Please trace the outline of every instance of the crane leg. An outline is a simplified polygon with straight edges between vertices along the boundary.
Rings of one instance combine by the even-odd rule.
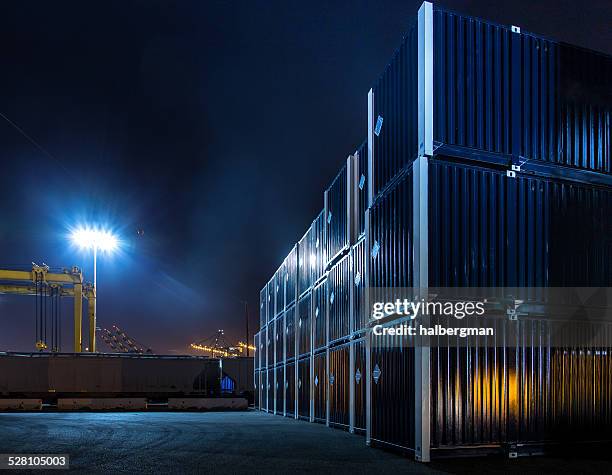
[[[74,286],[74,352],[79,354],[82,350],[82,284],[76,283]]]

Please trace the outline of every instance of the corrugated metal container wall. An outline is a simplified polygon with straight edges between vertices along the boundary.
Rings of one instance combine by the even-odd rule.
[[[275,273],[274,276],[274,293],[275,309],[274,316],[275,318],[281,314],[284,310],[285,306],[285,284],[286,274],[284,266],[284,262]]]
[[[348,247],[349,242],[348,227],[347,188],[347,167],[345,163],[325,193],[325,208],[326,230],[325,252],[327,259],[325,264],[332,261],[341,252]]]
[[[440,347],[431,349],[431,438],[433,447],[510,443],[555,440],[604,440],[609,438],[609,427],[612,421],[612,352],[591,347],[553,348],[550,344],[551,334],[560,330],[549,321],[528,320],[527,321],[496,321],[495,336],[502,343],[488,347],[478,346],[468,340],[460,347]],[[515,332],[510,332],[510,326],[519,327]]]
[[[411,339],[403,336],[385,336],[372,336],[371,357],[371,440],[385,444],[390,444],[395,447],[415,450],[415,400],[414,347]],[[395,325],[401,321],[397,320],[391,324]]]
[[[330,407],[329,422],[331,424],[344,427],[348,427],[350,422],[350,384],[349,380],[350,364],[350,346],[347,344],[341,346],[329,349],[329,403]]]
[[[260,292],[260,307],[259,311],[260,317],[260,328],[263,328],[267,323],[267,284]]]
[[[260,377],[260,373],[257,369],[254,373],[254,407],[257,411],[261,409],[260,402],[260,396],[261,398],[260,390],[261,386]]]
[[[401,180],[372,206],[370,213],[369,287],[380,287],[384,288],[397,287],[411,287],[413,283],[412,229],[413,225],[413,181],[412,172],[404,174]]]
[[[287,363],[285,370],[285,415],[288,417],[295,417],[295,363]]]
[[[284,375],[285,369],[284,365],[277,367],[275,371],[275,414],[280,415],[284,415],[284,402],[285,398],[284,389],[285,376]]]
[[[357,230],[359,237],[365,233],[365,213],[368,206],[368,159],[367,140],[363,143],[362,143],[355,153],[357,160],[357,201]]]
[[[612,141],[611,119],[612,113],[612,57],[566,44],[557,44],[527,35],[521,35],[524,84],[522,90],[523,118],[522,155],[528,158],[543,160],[608,174],[612,173],[611,155]],[[555,73],[557,81],[553,83],[551,77]],[[547,102],[549,109],[544,108]],[[556,105],[556,111],[551,109]]]
[[[308,292],[298,301],[298,321],[297,325],[298,339],[298,357],[306,355],[310,353],[312,348],[312,328],[311,321],[312,309],[311,305],[312,301],[312,292]]]
[[[274,275],[270,280],[267,285],[267,319],[269,323],[274,319],[275,315],[275,297],[274,280],[275,282]]]
[[[564,44],[555,43],[531,34],[512,33],[510,28],[481,20],[459,15],[434,7],[434,140],[441,143],[498,154],[519,156],[522,161],[540,161],[611,174],[611,139],[610,116],[612,112],[612,96],[609,85],[612,81],[612,60],[609,56]]]
[[[286,357],[287,361],[293,360],[295,357],[296,332],[295,325],[295,313],[296,309],[295,305],[288,309],[285,313],[285,332]]]
[[[350,289],[351,281],[350,256],[347,255],[331,268],[328,277],[328,312],[329,340],[330,344],[335,341],[345,338],[350,334]]]
[[[285,308],[287,308],[293,304],[296,300],[297,272],[298,267],[297,258],[297,246],[294,246],[285,261],[284,267],[286,275],[285,278]]]
[[[539,286],[541,281],[545,286],[610,286],[612,280],[612,188],[599,188],[550,179],[519,177],[516,182],[518,203],[516,233],[511,233],[509,242],[516,242],[518,260],[517,264],[518,286]]]
[[[284,328],[285,330],[284,314],[279,315],[275,321],[275,364],[279,364],[284,362],[284,353],[285,347]]]
[[[263,327],[260,331],[259,344],[259,349],[260,369],[263,369],[267,367],[267,345],[266,341],[267,337],[267,327]]]
[[[354,377],[353,381],[354,387],[354,407],[355,417],[354,428],[359,431],[365,431],[366,427],[366,346],[364,340],[357,340],[351,343],[354,347]]]
[[[312,283],[312,270],[311,259],[310,257],[312,253],[311,247],[313,240],[312,236],[313,232],[312,227],[310,227],[298,243],[298,295],[301,295],[311,287]]]
[[[261,359],[259,356],[259,332],[257,332],[253,337],[253,345],[255,349],[253,357],[253,362],[255,367],[255,371],[257,371],[261,368],[260,364],[261,365],[260,361]]]
[[[327,344],[327,291],[328,279],[325,279],[313,289],[313,299],[312,303],[313,307],[313,345],[315,351],[326,346]]]
[[[268,408],[267,394],[268,392],[267,385],[268,381],[267,376],[267,370],[263,369],[260,373],[260,398],[261,410],[267,412]]]
[[[373,88],[374,100],[374,124],[372,173],[373,195],[377,196],[398,173],[415,159],[419,150],[418,133],[418,51],[417,24],[415,20],[381,77]]]
[[[439,287],[452,286],[523,286],[527,287],[548,286],[608,286],[612,280],[612,247],[610,241],[612,226],[612,190],[549,179],[524,177],[508,178],[504,172],[487,168],[463,165],[432,159],[429,174],[429,267],[430,285]],[[592,236],[602,236],[596,243]]]
[[[327,418],[327,377],[326,379],[327,370],[326,365],[327,353],[321,353],[314,356],[314,373],[313,390],[314,412],[314,420],[317,422],[325,422]]]
[[[298,379],[297,384],[298,398],[298,416],[303,419],[310,419],[310,357],[298,360]]]
[[[270,323],[267,327],[266,337],[267,359],[267,366],[271,367],[275,365],[275,334],[274,336],[275,330],[275,326],[274,322],[270,322]]]
[[[325,243],[326,229],[326,225],[325,210],[323,210],[312,223],[312,232],[311,236],[312,240],[310,248],[311,250],[311,254],[309,258],[311,264],[312,278],[312,282],[313,284],[324,275],[325,269],[327,262],[327,256]]]
[[[267,370],[267,408],[268,412],[273,413],[275,408],[275,393],[274,389],[275,381],[275,369],[271,368]]]
[[[365,330],[368,322],[368,312],[366,308],[365,293],[366,247],[366,243],[365,239],[361,239],[353,248],[352,255],[352,266],[353,270],[351,283],[354,287],[353,296],[353,321],[351,324],[351,331],[358,332]]]
[[[432,160],[429,164],[429,277],[431,285],[440,287],[463,286],[499,287],[516,285],[516,262],[507,251],[511,209],[516,208],[516,196],[508,192],[507,187],[514,187],[516,180],[507,178],[505,172]],[[539,255],[535,266],[539,268],[543,255]],[[544,235],[536,237],[542,242]]]
[[[453,14],[434,7],[434,140],[447,144],[475,148],[485,151],[508,155],[512,153],[511,122],[511,77],[512,73],[511,42],[512,33],[509,28]]]

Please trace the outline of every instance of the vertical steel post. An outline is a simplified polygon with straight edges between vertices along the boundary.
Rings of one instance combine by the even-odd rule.
[[[295,247],[296,251],[295,288],[295,305],[293,310],[294,314],[293,321],[294,343],[294,419],[298,419],[298,387],[299,371],[298,369],[299,363],[297,329],[298,308],[300,291],[299,286],[299,273],[300,251],[299,242]]]
[[[368,327],[365,337],[366,353],[365,352],[366,360],[365,382],[366,386],[366,445],[371,446],[372,432],[371,422],[372,416],[372,379],[371,372],[372,374],[371,363],[371,331]]]
[[[415,298],[426,298],[428,284],[428,158],[423,156],[414,161],[413,168],[413,255],[414,261],[413,266],[415,294]],[[415,339],[415,342],[421,341],[415,345],[415,427],[416,459],[425,462],[429,461],[430,455],[430,349],[427,341]]]
[[[312,284],[310,292],[310,305],[309,309],[310,315],[310,334],[311,338],[310,341],[309,354],[311,359],[310,386],[312,390],[311,394],[312,396],[311,410],[310,421],[312,422],[314,419],[314,381],[313,383],[314,375],[314,347],[315,349],[314,340],[315,314],[314,305],[314,285]]]
[[[349,432],[354,434],[355,426],[355,339],[349,343],[349,379],[348,377],[349,385]]]
[[[347,221],[348,243],[350,247],[356,243],[359,233],[358,227],[359,219],[358,215],[359,211],[358,182],[359,182],[358,155],[350,155],[347,159]]]
[[[283,376],[281,384],[283,393],[283,409],[282,411],[284,417],[287,413],[287,402],[286,398],[287,386],[286,382],[287,380],[287,341],[285,327],[286,329],[286,317],[287,311],[284,311],[282,315],[281,334],[283,335],[281,336],[283,343],[283,370],[282,372]],[[282,280],[286,282],[286,278]]]
[[[418,120],[419,156],[433,156],[433,10],[432,3],[428,2],[424,2],[419,9],[418,14]]]
[[[325,353],[326,354],[325,377],[325,384],[324,389],[325,387],[326,417],[325,415],[326,426],[329,427],[330,425],[330,411],[331,407],[330,402],[330,391],[331,389],[329,380],[330,368],[330,351],[328,346]]]
[[[423,2],[418,13],[418,113],[419,157],[413,164],[413,264],[414,286],[420,296],[425,297],[429,286],[428,267],[428,157],[433,156],[433,10],[431,2]],[[415,346],[415,457],[417,461],[426,462],[430,461],[431,387],[431,351],[428,341],[423,340]]]
[[[358,222],[359,224],[359,195],[358,185],[359,179],[359,157],[357,153],[348,157],[347,164],[347,203],[350,255],[349,258],[350,267],[349,296],[349,334],[354,335],[356,330],[355,321],[356,317],[355,312],[355,287],[353,279],[355,262],[354,255],[354,246],[359,235]],[[355,416],[354,358],[355,358],[353,341],[349,346],[349,376],[348,380],[349,386],[349,432],[354,434]]]
[[[365,337],[365,372],[364,376],[366,388],[366,399],[365,403],[366,421],[366,444],[369,446],[371,442],[371,365],[371,331],[367,327]],[[366,291],[364,311],[366,312],[366,323],[369,328],[370,312],[371,305],[369,295],[369,287],[370,283],[369,272],[369,259],[371,246],[370,229],[370,218],[371,210],[367,209],[365,215],[365,227],[366,231],[365,236],[365,240],[364,273],[364,284]]]
[[[374,128],[375,124],[374,111],[374,93],[372,89],[368,93],[368,133],[367,137],[368,169],[368,208],[373,204],[374,198],[374,186],[373,188],[374,180],[373,165],[375,157],[374,156]]]
[[[365,249],[365,266],[364,284],[367,293],[369,288],[369,259],[366,257],[370,255],[371,248],[370,229],[370,209],[374,201],[374,146],[374,129],[375,121],[374,114],[375,108],[374,97],[374,93],[371,88],[368,94],[368,124],[367,147],[368,158],[367,162],[368,170],[367,197],[368,209],[366,210],[365,223],[366,248]],[[366,389],[366,445],[371,445],[371,366],[371,330],[367,328],[365,337],[366,355],[365,381]],[[369,324],[370,301],[366,293],[366,303],[365,308],[368,315],[366,322]]]

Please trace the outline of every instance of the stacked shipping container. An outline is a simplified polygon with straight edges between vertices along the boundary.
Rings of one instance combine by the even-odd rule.
[[[256,379],[260,409],[366,433],[366,442],[407,450],[420,460],[429,460],[431,453],[469,447],[511,447],[563,437],[583,440],[606,437],[605,427],[612,422],[612,352],[608,350],[560,349],[547,344],[546,326],[521,325],[516,340],[499,347],[438,348],[416,348],[404,337],[378,337],[374,346],[364,294],[367,288],[409,287],[612,286],[612,170],[611,166],[612,60],[608,57],[520,32],[520,28],[493,24],[448,12],[425,2],[403,41],[368,97],[368,139],[349,157],[324,194],[324,208],[261,293]]]

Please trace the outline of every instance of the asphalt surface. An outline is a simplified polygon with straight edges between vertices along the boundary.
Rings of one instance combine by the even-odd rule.
[[[159,412],[137,413],[0,413],[0,453],[37,453],[70,454],[71,472],[89,473],[310,473],[472,473],[476,471],[486,473],[607,473],[610,468],[610,460],[582,460],[536,457],[509,460],[496,458],[447,460],[425,465],[392,453],[366,447],[363,437],[323,426],[252,411],[213,413],[169,413]]]

